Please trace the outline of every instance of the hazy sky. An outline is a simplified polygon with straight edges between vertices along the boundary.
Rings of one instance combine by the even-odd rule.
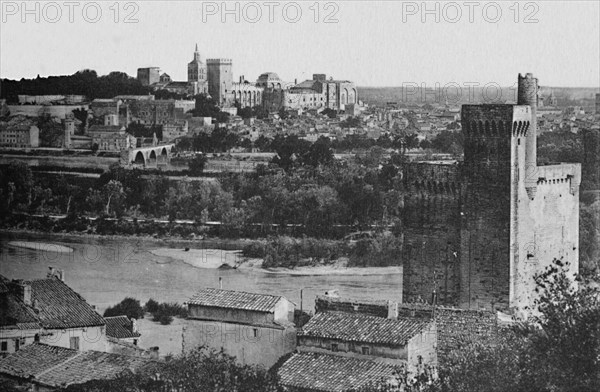
[[[117,70],[135,76],[138,67],[158,66],[175,80],[186,80],[187,63],[192,60],[194,47],[197,42],[203,59],[221,57],[233,59],[233,69],[236,80],[241,74],[253,82],[261,72],[274,71],[287,81],[309,79],[313,73],[324,73],[335,78],[353,80],[360,86],[399,86],[405,83],[475,83],[484,84],[494,82],[504,86],[513,85],[518,73],[533,72],[545,86],[600,87],[600,1],[552,1],[518,2],[509,1],[475,2],[337,1],[333,2],[297,1],[216,2],[198,1],[96,1],[57,1],[53,3],[28,1],[27,10],[22,9],[22,1],[1,0],[0,55],[0,77],[15,79],[72,73],[85,68],[95,69],[100,75]],[[129,14],[131,23],[124,23]]]

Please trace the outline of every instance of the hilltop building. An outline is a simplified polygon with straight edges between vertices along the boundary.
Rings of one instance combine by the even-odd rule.
[[[160,68],[158,67],[147,67],[145,68],[138,68],[137,73],[137,78],[143,86],[150,86],[156,83],[160,82],[161,77]]]
[[[358,104],[358,93],[354,83],[346,80],[334,80],[333,78],[327,79],[325,74],[314,74],[312,80],[307,80],[291,86],[286,86],[278,80],[278,76],[273,73],[266,73],[261,75],[257,81],[257,85],[264,86],[265,90],[263,105],[272,110],[278,110],[282,108],[289,109],[323,109],[327,108],[335,110],[344,110],[347,104],[348,106]]]
[[[208,76],[207,65],[201,61],[200,53],[198,49],[198,45],[196,44],[193,60],[188,64],[188,83],[192,85],[194,91],[194,95],[201,93],[208,93]]]

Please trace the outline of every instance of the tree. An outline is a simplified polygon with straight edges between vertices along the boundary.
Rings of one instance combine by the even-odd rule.
[[[311,145],[307,154],[303,158],[303,163],[316,167],[320,165],[330,164],[334,158],[333,151],[331,147],[331,142],[329,138],[322,136]]]
[[[115,180],[111,180],[102,188],[102,192],[104,196],[106,203],[106,215],[110,215],[110,211],[111,201],[114,204],[119,203],[124,195],[123,186],[121,182]]]
[[[104,317],[109,317],[125,315],[129,318],[138,319],[143,318],[144,314],[144,310],[141,305],[139,300],[135,299],[131,297],[127,297],[119,303],[112,307],[107,308],[104,313]]]
[[[553,264],[535,278],[537,285],[536,291],[539,296],[535,303],[534,315],[524,322],[503,330],[493,341],[468,343],[461,350],[451,353],[440,370],[441,391],[488,391],[545,392],[549,391],[566,392],[590,392],[600,390],[600,290],[596,282],[600,276],[593,276],[594,280],[580,277],[577,286],[567,265],[560,260],[554,260]]]
[[[275,374],[259,367],[239,364],[235,357],[229,356],[222,351],[218,351],[204,347],[199,347],[192,351],[174,358],[166,362],[157,362],[152,366],[146,367],[135,374],[128,372],[113,380],[95,380],[82,384],[69,386],[65,392],[93,392],[122,390],[129,391],[152,392],[167,391],[190,392],[209,392],[226,391],[249,392],[278,392],[282,391]]]
[[[188,162],[188,166],[190,173],[190,174],[195,175],[197,176],[202,174],[208,159],[207,158],[204,154],[197,154]]]

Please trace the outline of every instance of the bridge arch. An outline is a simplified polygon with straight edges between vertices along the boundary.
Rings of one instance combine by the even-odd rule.
[[[136,164],[140,164],[145,165],[146,161],[144,154],[143,155],[142,151],[138,151],[135,155],[134,162]]]

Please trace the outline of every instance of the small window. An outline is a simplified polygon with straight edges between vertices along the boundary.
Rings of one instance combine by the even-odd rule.
[[[368,347],[362,347],[362,354],[365,355],[369,355],[370,353],[370,348]]]
[[[79,337],[71,337],[70,340],[70,348],[75,350],[79,350],[80,349],[79,342]]]
[[[253,328],[253,337],[256,337],[254,338],[258,337],[258,330],[257,328]]]
[[[8,342],[4,341],[2,341],[1,344],[0,351],[4,351],[2,352],[8,351]]]
[[[331,344],[331,351],[336,352],[338,351],[338,344],[333,343],[335,344]]]

